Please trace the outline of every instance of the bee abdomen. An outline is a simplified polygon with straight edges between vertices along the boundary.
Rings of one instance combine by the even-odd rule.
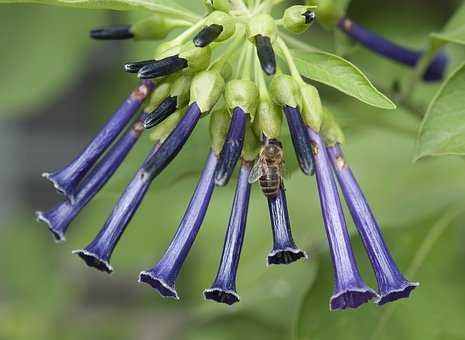
[[[280,179],[278,178],[271,178],[264,177],[260,178],[260,185],[263,192],[265,196],[272,197],[277,195],[279,190],[280,184]]]

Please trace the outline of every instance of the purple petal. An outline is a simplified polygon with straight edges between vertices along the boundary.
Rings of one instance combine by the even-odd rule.
[[[181,268],[191,248],[205,216],[214,188],[214,173],[217,163],[217,159],[214,152],[210,151],[208,158],[192,198],[177,231],[166,252],[157,264],[151,270],[140,272],[139,281],[150,285],[160,293],[164,297],[179,298],[175,289],[175,282]]]
[[[338,23],[338,27],[349,36],[369,49],[374,52],[385,57],[409,66],[414,67],[422,57],[424,52],[422,51],[414,51],[398,45],[378,35],[373,33],[349,19],[342,16]],[[440,80],[443,78],[448,62],[448,56],[444,51],[440,51],[432,61],[424,75],[423,74],[423,79],[427,81],[435,81]]]
[[[134,123],[122,137],[111,148],[84,179],[78,187],[74,203],[67,200],[59,204],[47,212],[37,212],[37,216],[38,220],[47,223],[56,240],[61,241],[65,241],[65,234],[69,225],[77,215],[100,190],[112,176],[119,167],[137,141],[144,130],[142,124],[142,120],[146,113],[142,113],[138,121]]]
[[[216,185],[223,186],[229,182],[237,162],[241,154],[245,135],[245,127],[248,115],[239,107],[236,107],[233,111],[232,118],[228,133],[220,155],[215,175],[215,181]]]
[[[309,175],[314,175],[314,164],[313,157],[309,140],[308,134],[300,112],[299,112],[298,108],[294,108],[286,105],[283,109],[287,119],[289,129],[297,158],[301,169],[304,174]]]
[[[247,162],[243,162],[241,167],[236,189],[236,192],[230,217],[222,255],[221,261],[216,278],[211,288],[204,291],[205,298],[230,305],[234,304],[240,300],[239,296],[236,291],[236,278],[239,261],[244,238],[250,194],[250,186],[248,179],[251,169],[251,164]]]
[[[399,270],[388,250],[379,226],[365,197],[350,168],[344,158],[340,145],[336,145],[328,148],[329,153],[340,185],[355,224],[360,235],[373,267],[377,279],[379,290],[379,298],[377,303],[381,305],[395,300],[408,297],[413,289],[417,287],[419,283],[413,283],[406,280]]]
[[[288,264],[296,261],[302,258],[307,260],[308,256],[305,252],[297,248],[293,239],[291,231],[291,226],[289,217],[285,192],[284,188],[280,188],[277,196],[273,197],[268,197],[268,202],[271,224],[272,224],[273,238],[273,249],[270,253],[267,258],[269,265],[274,264]]]
[[[308,129],[309,134],[312,144],[316,170],[316,176],[322,213],[331,255],[335,278],[335,290],[330,302],[330,306],[331,310],[351,308],[356,308],[362,304],[377,296],[365,283],[361,277],[356,262],[350,243],[350,239],[336,185],[332,170],[331,162],[324,142],[320,135],[311,129]]]
[[[101,130],[86,148],[70,163],[64,169],[50,173],[44,173],[43,176],[51,181],[54,185],[56,189],[63,193],[72,201],[74,201],[77,186],[107,148],[109,147],[135,114],[144,100],[153,91],[153,83],[149,81],[143,81],[131,94],[119,109],[112,116]]]
[[[109,263],[112,254],[120,238],[143,199],[151,183],[153,178],[147,170],[146,166],[149,161],[158,155],[158,145],[150,153],[143,165],[129,184],[120,198],[114,207],[111,214],[104,225],[101,230],[92,242],[84,250],[77,250],[73,252],[78,255],[90,266],[102,271],[111,272],[113,270]]]

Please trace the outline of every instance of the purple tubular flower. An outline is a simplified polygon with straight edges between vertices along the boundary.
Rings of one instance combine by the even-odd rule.
[[[57,241],[64,241],[66,232],[70,223],[87,204],[100,190],[112,176],[119,167],[137,141],[144,130],[142,123],[146,113],[142,113],[140,117],[126,132],[97,164],[85,178],[78,188],[74,204],[67,200],[59,204],[47,212],[37,212],[37,219],[48,224],[50,230]]]
[[[274,197],[268,197],[268,202],[271,224],[272,222],[273,240],[273,249],[268,256],[267,259],[269,265],[274,264],[288,264],[296,261],[301,258],[308,259],[307,254],[296,246],[292,236],[290,221],[288,213],[286,196],[285,194],[285,190],[282,186],[279,190],[278,195]]]
[[[309,128],[308,130],[312,145],[316,169],[316,177],[318,186],[321,208],[334,269],[335,279],[335,291],[330,301],[330,310],[336,310],[350,308],[356,308],[372,299],[377,297],[377,294],[366,285],[360,275],[350,243],[350,239],[336,185],[332,170],[331,162],[325,145],[323,140],[319,134]]]
[[[128,224],[139,206],[149,187],[153,178],[146,168],[147,163],[152,159],[158,156],[158,144],[150,153],[142,166],[129,184],[117,203],[114,207],[112,212],[102,229],[92,242],[84,250],[77,250],[72,252],[78,255],[85,261],[88,266],[94,267],[99,270],[110,273],[114,270],[109,263],[111,255],[119,240]]]
[[[213,300],[231,305],[241,300],[236,291],[236,277],[245,230],[247,220],[247,216],[250,194],[250,186],[248,179],[251,169],[251,164],[247,162],[243,162],[241,167],[236,189],[236,192],[230,217],[222,255],[221,261],[216,278],[211,288],[204,291],[204,295],[206,299]]]
[[[208,158],[194,193],[178,229],[172,241],[164,255],[158,263],[150,270],[141,272],[139,276],[139,282],[147,283],[155,289],[164,297],[179,299],[175,287],[175,281],[200,228],[207,210],[214,188],[214,173],[217,162],[217,158],[213,151],[210,151]]]
[[[307,131],[301,115],[298,108],[294,108],[286,105],[283,109],[286,116],[292,140],[298,161],[301,169],[304,174],[309,175],[313,175],[315,171],[314,162],[309,139]]]
[[[379,290],[379,298],[376,302],[380,305],[399,299],[408,297],[413,289],[417,287],[419,283],[413,283],[406,280],[399,270],[390,254],[379,226],[358,183],[344,158],[340,145],[336,145],[328,148],[329,154],[340,185],[355,224],[366,249],[377,279]]]
[[[353,39],[359,42],[372,51],[388,58],[409,66],[415,66],[421,58],[423,54],[423,51],[415,51],[402,47],[371,32],[346,17],[341,17],[338,23],[339,28]],[[422,77],[426,81],[437,81],[443,78],[448,62],[448,56],[444,51],[440,51],[435,57]]]
[[[239,107],[236,107],[233,111],[232,118],[228,133],[224,144],[220,154],[215,176],[215,183],[219,186],[224,186],[229,182],[236,164],[240,157],[244,141],[245,133],[245,127],[248,115]]]
[[[102,229],[93,241],[83,250],[74,251],[89,265],[103,271],[110,272],[112,271],[109,261],[112,253],[124,231],[141,202],[152,181],[171,161],[179,152],[192,132],[200,116],[200,110],[197,104],[193,103],[186,112],[184,116],[175,128],[162,144],[154,148],[147,158],[118,201]]]
[[[137,111],[144,100],[152,91],[154,87],[153,83],[149,81],[143,81],[131,94],[121,107],[116,111],[97,135],[85,149],[80,154],[77,158],[76,158],[63,169],[52,173],[44,173],[43,177],[49,179],[59,191],[64,193],[74,203],[76,190],[79,183],[89,171],[103,153],[113,142]]]

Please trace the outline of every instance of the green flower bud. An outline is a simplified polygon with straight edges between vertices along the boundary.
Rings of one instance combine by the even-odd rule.
[[[161,103],[165,98],[169,96],[170,92],[171,84],[170,82],[164,82],[162,83],[156,86],[156,87],[154,91],[153,91],[149,101],[144,110],[146,112],[151,112],[155,110]]]
[[[211,58],[211,48],[208,46],[201,48],[196,47],[191,41],[183,46],[180,53],[178,57],[186,59],[188,63],[188,68],[185,70],[190,73],[196,73],[203,70],[207,69],[210,64]]]
[[[259,154],[261,149],[261,145],[259,140],[255,134],[253,132],[250,123],[248,122],[246,126],[244,143],[241,155],[242,159],[248,161],[252,162],[253,161],[257,158]]]
[[[158,60],[172,56],[177,55],[181,52],[182,46],[177,45],[173,45],[173,41],[169,41],[158,45],[158,46],[155,52],[154,59]]]
[[[282,20],[284,28],[294,33],[302,33],[306,31],[310,27],[313,22],[311,15],[312,10],[316,8],[316,6],[307,6],[298,5],[287,8],[285,11]]]
[[[177,108],[183,107],[189,102],[190,96],[190,89],[192,78],[191,76],[186,75],[182,75],[179,77],[172,83],[170,91],[170,96],[175,97],[177,97]]]
[[[226,108],[222,108],[224,109],[216,110],[211,114],[210,121],[210,125],[209,129],[212,149],[218,155],[220,154],[228,132],[230,123],[230,115],[226,112]]]
[[[150,139],[161,143],[169,136],[172,131],[177,125],[182,117],[187,107],[182,107],[184,108],[179,109],[172,114],[161,123],[155,127],[150,135]]]
[[[224,80],[219,73],[213,70],[208,71],[204,71],[196,75],[192,80],[190,91],[190,104],[196,102],[200,109],[202,113],[210,111],[214,106],[221,96],[223,92],[225,85]]]
[[[133,25],[130,30],[134,35],[134,40],[161,40],[165,38],[174,28],[182,26],[180,20],[171,19],[168,17],[159,14],[155,14],[141,21],[140,21]]]
[[[291,76],[283,74],[281,74],[274,77],[271,83],[270,87],[270,91],[274,101],[281,107],[287,105],[294,108],[299,106],[301,97],[299,84]]]
[[[311,127],[314,131],[319,132],[322,123],[323,115],[323,110],[322,105],[318,91],[313,85],[305,84],[301,86],[302,104],[301,109],[304,121],[307,126]]]
[[[233,69],[231,64],[228,61],[223,64],[223,65],[220,72],[221,75],[225,81],[229,81],[232,78],[233,74]]]
[[[229,12],[231,9],[230,1],[228,0],[204,0],[204,3],[208,10],[209,9],[210,11],[219,10],[217,11]]]
[[[247,28],[247,36],[249,40],[253,43],[255,43],[255,38],[257,35],[261,35],[265,37],[269,37],[273,43],[277,37],[277,26],[275,20],[270,15],[266,14],[260,14],[250,19]]]
[[[215,11],[208,15],[205,26],[209,26],[214,24],[223,26],[223,30],[219,36],[217,37],[215,41],[220,42],[229,39],[235,32],[236,25],[234,19],[228,14],[224,12],[219,11]]]
[[[323,120],[321,128],[321,132],[324,138],[325,142],[327,146],[333,146],[338,143],[343,144],[345,143],[345,138],[344,134],[342,130],[336,121],[332,113],[328,109],[324,108],[323,113]]]
[[[259,93],[258,89],[254,82],[247,80],[233,80],[228,82],[225,89],[225,100],[228,108],[232,110],[237,107],[240,107],[243,111],[247,113],[252,117],[254,117],[258,103]]]
[[[316,12],[319,22],[327,28],[334,28],[337,24],[339,18],[345,14],[346,7],[348,2],[347,1],[327,0],[307,0],[306,4],[317,6]]]
[[[278,139],[281,133],[282,118],[282,112],[279,107],[274,104],[270,99],[261,99],[259,103],[253,124],[252,126],[256,136],[261,136],[262,133],[270,139]]]

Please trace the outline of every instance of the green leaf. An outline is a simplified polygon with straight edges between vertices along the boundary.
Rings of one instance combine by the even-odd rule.
[[[52,5],[72,7],[78,8],[99,9],[124,10],[145,10],[176,14],[183,16],[185,16],[188,10],[171,0],[0,0],[0,3],[34,3],[46,5]]]
[[[392,109],[397,108],[395,104],[378,90],[373,85],[360,69],[348,61],[336,55],[326,52],[321,51],[305,52],[293,50],[291,52],[297,67],[302,75],[308,78],[322,83],[335,88],[344,93],[372,106],[384,109]]]
[[[442,86],[430,105],[420,128],[418,144],[416,155],[416,160],[428,156],[455,155],[465,155],[465,107],[464,103],[465,89],[465,63],[452,73]]]
[[[409,299],[400,300],[380,307],[374,304],[367,304],[356,310],[333,312],[328,311],[328,300],[332,292],[333,275],[328,254],[323,256],[316,282],[308,292],[302,304],[301,312],[297,325],[297,339],[343,339],[347,340],[364,339],[372,340],[403,339],[420,339],[425,340],[448,339],[463,339],[465,332],[463,325],[463,306],[465,302],[461,280],[463,276],[463,253],[460,228],[453,228],[451,224],[457,215],[458,210],[448,212],[429,229],[425,231],[425,221],[418,222],[415,227],[387,230],[385,234],[392,253],[399,266],[410,280],[418,280],[421,284],[412,294]],[[359,264],[366,280],[370,279],[369,273],[371,269],[360,241],[354,242],[354,250],[365,260]],[[376,286],[371,278],[371,286]]]
[[[430,34],[432,38],[438,40],[443,43],[453,43],[458,44],[465,45],[465,4],[463,4],[454,14],[447,24],[444,28],[442,32]]]

